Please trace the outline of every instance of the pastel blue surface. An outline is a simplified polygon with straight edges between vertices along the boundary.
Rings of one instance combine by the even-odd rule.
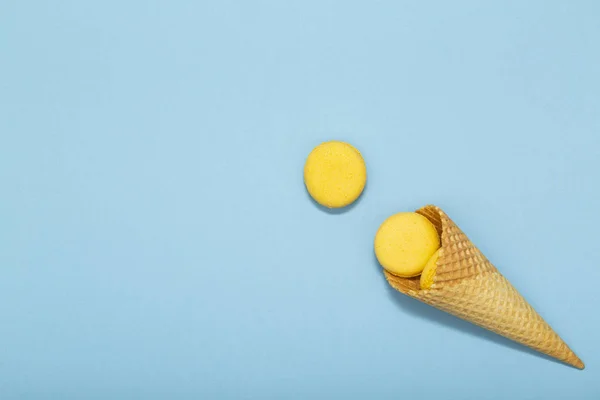
[[[598,208],[600,200],[600,3],[595,1],[427,2],[235,1],[2,1],[0,8],[0,399],[151,399],[306,398],[533,399],[600,399]],[[556,362],[389,290],[374,257],[371,243],[380,222],[395,212],[415,209],[430,202],[442,206],[587,364],[583,372]],[[309,199],[302,181],[303,160],[315,145],[329,139],[347,140],[361,150],[368,165],[368,187],[357,204],[341,213],[326,213]]]

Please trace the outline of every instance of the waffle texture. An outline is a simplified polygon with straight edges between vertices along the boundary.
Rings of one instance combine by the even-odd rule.
[[[580,369],[584,369],[584,364],[557,334],[487,259],[452,220],[438,207],[429,205],[416,211],[427,218],[433,223],[441,237],[441,249],[433,284],[429,290],[420,290],[420,277],[408,278],[401,278],[384,271],[386,279],[392,287],[402,293],[524,345]]]

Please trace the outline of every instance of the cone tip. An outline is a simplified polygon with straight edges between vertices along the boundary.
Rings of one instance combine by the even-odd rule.
[[[576,356],[574,355],[573,354],[574,357],[567,361],[568,364],[576,368],[581,370],[585,369],[585,366],[582,360]]]

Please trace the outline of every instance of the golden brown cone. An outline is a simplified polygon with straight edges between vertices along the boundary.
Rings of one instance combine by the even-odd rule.
[[[419,277],[409,278],[401,278],[384,271],[386,278],[391,286],[402,293],[517,342],[541,352],[580,369],[584,369],[584,364],[557,334],[498,271],[448,216],[439,207],[427,206],[416,211],[433,222],[441,237],[441,250],[432,287],[427,290],[420,290]]]

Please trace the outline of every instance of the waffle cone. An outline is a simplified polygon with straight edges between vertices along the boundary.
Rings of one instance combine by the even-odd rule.
[[[580,369],[584,369],[584,364],[557,334],[487,259],[452,220],[440,208],[433,206],[426,206],[416,211],[433,222],[441,238],[441,250],[433,283],[430,289],[421,291],[419,277],[409,278],[398,277],[384,271],[386,278],[391,286],[402,293],[484,328]]]

